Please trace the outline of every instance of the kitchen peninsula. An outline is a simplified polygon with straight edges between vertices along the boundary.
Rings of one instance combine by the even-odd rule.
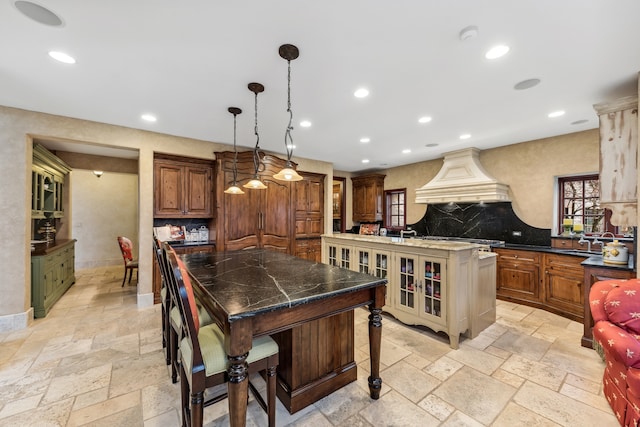
[[[406,324],[426,326],[437,332],[447,332],[452,349],[458,348],[460,333],[472,339],[496,320],[496,254],[480,251],[481,245],[456,241],[424,240],[417,238],[408,239],[346,233],[323,235],[323,262],[332,265],[389,279],[388,289],[384,311]]]

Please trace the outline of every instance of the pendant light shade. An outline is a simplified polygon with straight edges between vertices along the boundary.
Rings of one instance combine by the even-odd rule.
[[[291,133],[293,129],[292,123],[293,119],[293,115],[291,107],[291,98],[290,94],[291,90],[291,61],[299,57],[299,49],[295,46],[290,44],[286,44],[279,47],[279,54],[283,59],[287,60],[288,66],[288,73],[287,80],[288,84],[287,97],[287,111],[289,114],[289,122],[285,134],[285,146],[287,154],[287,159],[285,167],[279,172],[273,176],[275,179],[283,181],[299,181],[303,179],[294,169],[291,160],[294,145]]]
[[[255,104],[254,113],[255,120],[254,133],[256,136],[256,143],[253,151],[254,171],[254,177],[250,181],[243,185],[243,187],[251,189],[265,189],[268,187],[259,179],[259,173],[261,169],[262,163],[260,155],[258,124],[258,93],[264,92],[264,86],[259,83],[250,83],[248,86],[249,90],[254,93]]]
[[[237,115],[242,113],[242,109],[235,107],[229,107],[228,111],[233,114],[234,118],[234,133],[233,140],[234,150],[233,173],[233,182],[231,186],[224,191],[224,193],[229,194],[237,195],[238,194],[244,194],[244,191],[238,187],[237,182],[237,160],[236,137],[236,119]]]

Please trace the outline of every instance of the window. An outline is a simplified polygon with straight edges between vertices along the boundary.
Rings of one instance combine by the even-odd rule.
[[[385,190],[385,224],[386,228],[393,230],[396,229],[404,229],[405,225],[405,215],[406,205],[405,201],[406,197],[406,189],[398,189],[394,190]]]
[[[558,178],[559,190],[559,201],[560,211],[558,215],[558,232],[573,231],[577,233],[594,234],[601,234],[605,232],[617,233],[617,228],[609,223],[611,211],[600,207],[600,187],[598,175],[582,175],[584,176],[562,177]]]

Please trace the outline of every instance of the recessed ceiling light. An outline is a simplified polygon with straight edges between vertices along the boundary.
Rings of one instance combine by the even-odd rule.
[[[16,1],[14,4],[17,9],[25,16],[39,23],[50,26],[62,26],[63,22],[61,18],[51,11],[40,5],[27,1]]]
[[[582,120],[578,120],[570,123],[572,125],[578,125],[586,123],[588,123],[588,120],[586,119],[580,119]]]
[[[418,120],[419,123],[428,123],[432,121],[432,117],[428,116],[422,116],[424,117],[420,117]]]
[[[144,120],[150,122],[156,122],[157,120],[157,119],[154,115],[150,114],[144,114],[140,117]]]
[[[367,164],[365,163],[369,163],[370,160],[368,159],[364,159],[363,158],[362,163]]]
[[[369,90],[365,88],[359,88],[354,92],[354,96],[358,98],[364,98],[368,96],[369,94]]]
[[[67,54],[62,52],[56,51],[49,51],[49,56],[58,61],[63,63],[70,64],[74,64],[77,62],[74,58]]]
[[[561,111],[556,111],[548,114],[549,119],[550,118],[554,118],[562,116],[565,114],[565,111],[559,110]]]
[[[515,90],[523,90],[531,88],[538,85],[540,83],[540,79],[534,78],[532,79],[528,79],[517,83],[514,87]]]
[[[485,58],[490,59],[495,59],[499,58],[503,56],[508,52],[510,48],[508,46],[504,45],[499,45],[492,48],[485,54]]]
[[[471,134],[462,134],[458,137],[462,140],[465,140],[471,138]]]
[[[404,149],[403,148],[402,153],[405,154],[411,153],[411,150],[409,149]]]
[[[428,143],[430,144],[426,144],[425,147],[431,148],[436,147],[440,144],[434,143]]]
[[[300,126],[303,127],[309,127],[313,124],[311,122],[307,120],[304,120],[300,122]]]
[[[364,137],[360,139],[360,142],[363,143],[368,143],[370,142],[370,138],[368,137]]]

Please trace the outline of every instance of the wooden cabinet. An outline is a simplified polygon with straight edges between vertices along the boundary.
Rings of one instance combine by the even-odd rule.
[[[292,190],[291,183],[275,180],[272,176],[285,166],[285,161],[273,156],[263,155],[259,176],[267,188],[262,190],[244,189],[244,194],[234,196],[223,192],[233,181],[233,152],[216,152],[216,196],[217,204],[216,227],[216,243],[218,250],[235,250],[247,248],[267,248],[287,253],[294,253],[293,235]],[[237,181],[241,185],[254,177],[253,152],[239,152],[237,156]]]
[[[504,299],[536,306],[541,302],[540,289],[540,274],[541,254],[537,252],[497,248],[493,251],[498,254],[497,265],[497,286],[496,293],[497,297]]]
[[[213,218],[213,166],[211,161],[200,159],[195,159],[161,155],[157,155],[154,161],[154,217],[159,218]]]
[[[31,304],[34,309],[34,317],[38,318],[45,317],[52,307],[75,281],[75,270],[74,266],[75,258],[74,240],[59,241],[55,246],[47,248],[40,254],[35,254],[31,256]]]
[[[66,175],[72,170],[69,166],[41,145],[35,144],[33,148],[32,171],[31,214],[33,219],[48,218],[62,218],[64,215],[64,204],[63,206],[65,187],[64,183]]]
[[[303,172],[301,173],[303,180],[292,183],[294,189],[295,223],[295,254],[300,257],[317,262],[321,262],[321,242],[320,237],[324,232],[324,187],[325,175]]]
[[[384,181],[385,175],[377,174],[372,174],[352,178],[353,200],[353,214],[352,218],[354,222],[371,222],[383,220],[384,192]]]
[[[494,252],[498,254],[497,267],[497,285],[496,296],[501,299],[542,309],[579,322],[583,321],[585,290],[583,279],[583,268],[581,264],[589,255],[580,256],[522,250],[495,248]]]
[[[592,330],[594,323],[591,313],[589,301],[589,295],[591,287],[596,281],[615,279],[628,279],[636,277],[636,273],[632,270],[609,266],[589,265],[585,265],[584,270],[583,285],[585,297],[583,303],[583,323],[584,327],[583,336],[581,340],[581,346],[589,348],[593,348]]]
[[[611,209],[611,223],[620,226],[637,225],[637,169],[638,135],[638,96],[630,96],[609,103],[593,105],[600,120],[600,207]]]
[[[544,255],[544,279],[543,304],[551,311],[578,322],[582,322],[585,296],[583,283],[584,275],[584,271],[581,264],[585,258],[574,256],[553,254],[549,253]]]
[[[448,334],[451,348],[458,348],[460,333],[473,338],[489,325],[495,321],[495,257],[484,257],[483,262],[483,272],[479,268],[479,251],[472,248],[456,248],[454,243],[450,249],[436,248],[427,241],[413,242],[409,245],[392,243],[390,238],[377,236],[362,236],[351,234],[335,234],[331,236],[323,236],[323,261],[327,264],[388,278],[385,311],[407,324],[427,326],[437,332],[442,331]]]

